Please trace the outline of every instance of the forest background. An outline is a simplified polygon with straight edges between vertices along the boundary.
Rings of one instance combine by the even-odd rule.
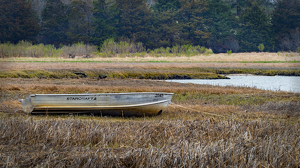
[[[287,51],[300,52],[300,0],[202,0],[81,0],[0,0],[0,43],[5,44],[15,44],[26,41],[35,44],[45,44],[60,48],[78,43],[97,46],[99,50],[108,42],[117,43],[135,44],[135,51],[148,51],[160,48],[165,48],[172,52],[181,46],[200,46],[212,49],[213,53],[240,52],[250,52],[265,51],[270,52]]]

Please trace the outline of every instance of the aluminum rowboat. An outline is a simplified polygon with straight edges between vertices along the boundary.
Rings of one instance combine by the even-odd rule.
[[[150,116],[157,115],[161,114],[164,109],[170,104],[173,94],[174,93],[156,92],[138,92],[136,93],[98,93],[76,94],[31,94],[28,98],[18,100],[21,102],[23,109],[26,113],[46,113],[50,114],[69,113],[90,113],[103,115],[116,116]]]

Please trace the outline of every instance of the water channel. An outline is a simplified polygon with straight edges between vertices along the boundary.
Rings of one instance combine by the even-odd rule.
[[[297,93],[300,93],[300,77],[298,76],[260,76],[240,74],[238,75],[225,75],[231,79],[208,79],[210,80],[202,79],[196,79],[174,80],[167,80],[165,81],[172,82],[187,83],[204,84],[222,86],[233,86],[250,87],[254,87],[259,89],[277,91],[285,91]]]

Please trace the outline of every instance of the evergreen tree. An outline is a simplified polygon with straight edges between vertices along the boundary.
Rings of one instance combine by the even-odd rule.
[[[40,28],[38,24],[36,19],[34,18],[33,13],[30,8],[31,4],[24,0],[0,0],[0,42],[8,42],[17,43],[22,40],[26,40],[34,42],[36,42],[36,37],[39,32]]]
[[[159,12],[159,11],[153,13],[152,20],[152,26],[147,44],[146,44],[148,48],[152,49],[162,47],[172,47],[172,46],[180,43],[179,40],[180,42],[179,34],[180,36],[182,27],[178,24],[178,20],[180,20],[178,10],[165,10],[167,11],[163,11]]]
[[[68,7],[67,15],[68,19],[68,29],[66,30],[67,42],[69,44],[73,44],[79,42],[89,43],[92,32],[92,8],[85,2],[76,0],[71,3]]]
[[[55,46],[59,46],[59,44],[67,44],[67,37],[66,33],[69,28],[68,17],[67,15],[68,7],[65,5],[59,0],[47,0],[46,6],[42,12],[42,29],[40,35],[40,42],[48,44],[54,44]]]
[[[260,6],[264,8],[264,10],[267,15],[271,15],[273,11],[276,6],[276,1],[270,0],[261,0],[258,2]]]
[[[96,45],[102,44],[103,41],[110,38],[116,38],[118,33],[116,28],[118,23],[117,16],[118,12],[117,8],[117,4],[115,2],[111,1],[106,2],[106,0],[98,0],[93,2],[94,8],[93,15],[94,25],[95,29],[92,38],[93,43]]]
[[[300,42],[298,39],[299,30],[300,26],[300,1],[298,0],[279,0],[277,6],[274,11],[272,16],[273,26],[274,31],[277,39],[277,43],[278,49],[285,50],[289,50],[296,51],[300,46],[298,45]]]
[[[146,1],[142,0],[116,0],[118,6],[117,7],[119,11],[118,18],[119,22],[117,26],[118,30],[118,36],[121,37],[123,36],[128,38],[132,40],[132,42],[138,42],[147,43],[149,35],[151,23],[151,12],[148,5],[147,6]]]
[[[235,31],[236,27],[234,15],[231,13],[231,9],[229,5],[224,2],[226,1],[220,0],[210,0],[208,1],[209,5],[209,8],[207,16],[208,19],[211,19],[211,23],[209,27],[209,31],[210,31],[212,35],[209,42],[209,47],[212,48],[213,52],[215,53],[226,52],[230,50],[234,51],[232,52],[237,52],[239,48],[239,46],[237,42],[237,40],[235,40]]]
[[[270,51],[273,50],[273,43],[271,27],[268,17],[263,10],[258,4],[256,1],[252,2],[248,1],[246,7],[242,12],[241,17],[241,26],[239,31],[238,32],[238,37],[240,46],[240,50],[243,52],[247,52],[258,51],[258,48],[257,48],[260,44],[264,44],[266,51]]]
[[[182,0],[181,3],[181,7],[179,11],[179,13],[181,17],[180,23],[179,23],[182,27],[182,33],[180,34],[181,42],[179,43],[184,44],[200,45],[205,46],[209,39],[211,34],[208,30],[209,26],[209,20],[205,18],[205,16],[208,10],[208,5],[207,1],[203,0]]]
[[[180,9],[181,5],[180,6],[180,1],[178,0],[158,0],[154,3],[156,4],[151,8],[156,12],[159,11],[161,12],[169,10],[176,10]]]
[[[226,0],[227,4],[231,6],[232,12],[234,14],[238,16],[241,15],[242,11],[246,8],[247,4],[247,0]],[[277,0],[258,0],[257,2],[260,7],[263,8],[266,14],[269,15],[271,14],[275,6]]]
[[[246,0],[236,0],[236,15],[238,15],[239,16],[242,12],[243,8],[244,9],[246,2]]]

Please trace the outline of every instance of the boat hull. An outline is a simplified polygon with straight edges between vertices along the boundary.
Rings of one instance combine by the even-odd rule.
[[[37,113],[59,114],[60,113],[90,113],[102,115],[117,116],[148,116],[159,115],[167,107],[171,100],[173,93],[153,92],[143,92],[139,93],[110,93],[88,94],[39,94],[31,95],[26,99],[21,99],[20,101],[25,112],[34,114]]]

